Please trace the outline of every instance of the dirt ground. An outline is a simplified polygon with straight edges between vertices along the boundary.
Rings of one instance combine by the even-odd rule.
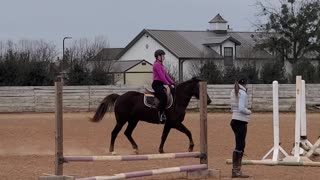
[[[0,114],[0,180],[36,179],[43,174],[54,173],[54,113],[14,113],[10,114]],[[115,120],[112,113],[106,115],[103,121],[99,123],[92,123],[87,120],[94,113],[64,113],[64,143],[65,155],[109,155],[108,150],[111,132],[115,124]],[[231,179],[231,165],[227,165],[225,161],[230,158],[234,147],[233,135],[229,125],[231,113],[208,113],[208,136],[209,164],[210,168],[221,169],[222,179]],[[161,160],[126,162],[75,162],[64,165],[64,174],[77,175],[81,177],[103,175],[111,175],[117,173],[160,168],[196,164],[200,163],[198,159],[174,159],[170,160]],[[272,113],[254,113],[248,128],[246,154],[245,159],[260,159],[266,154],[273,144],[272,129]],[[299,180],[303,179],[314,180],[319,179],[320,171],[319,167],[250,166],[244,166],[243,171],[251,176],[251,179],[282,179]],[[132,135],[139,145],[140,154],[146,154],[157,153],[163,125],[157,125],[140,122]],[[291,150],[294,137],[294,113],[280,113],[280,139],[283,148],[287,151]],[[188,137],[175,130],[171,130],[165,146],[165,152],[185,152],[188,147]],[[195,151],[199,150],[199,113],[188,113],[184,124],[192,131],[195,142]],[[307,113],[309,141],[314,142],[320,134],[320,115]],[[119,155],[133,154],[131,146],[123,133],[123,128],[117,139],[115,149]],[[185,173],[158,175],[137,179],[185,179]],[[314,160],[320,161],[320,157]]]

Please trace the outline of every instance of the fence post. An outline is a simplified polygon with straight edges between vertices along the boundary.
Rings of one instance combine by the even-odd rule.
[[[63,87],[61,80],[63,78],[58,78],[55,83],[55,108],[56,106],[55,113],[55,120],[56,124],[55,125],[55,175],[63,175],[63,162],[64,164],[63,157],[63,110],[63,91],[62,87]]]
[[[203,81],[205,82],[200,82],[200,90],[199,88],[200,94],[200,98],[199,96],[200,102],[199,108],[200,114],[200,154],[201,152],[200,163],[203,164],[207,164],[208,166],[208,155],[207,148],[208,150],[207,143],[207,82]]]

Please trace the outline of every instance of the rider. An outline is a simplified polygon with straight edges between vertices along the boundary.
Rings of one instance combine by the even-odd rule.
[[[166,116],[164,113],[165,108],[167,103],[167,98],[164,85],[172,85],[173,87],[174,82],[170,77],[166,71],[164,65],[163,67],[163,63],[165,59],[165,53],[163,50],[159,49],[155,51],[154,55],[156,59],[153,65],[153,79],[152,88],[153,88],[155,92],[155,96],[159,99],[159,114],[160,122],[163,123],[167,120]]]

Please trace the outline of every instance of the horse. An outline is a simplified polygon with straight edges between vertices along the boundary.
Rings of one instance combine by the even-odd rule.
[[[151,108],[146,106],[143,101],[144,97],[144,93],[133,91],[129,91],[121,95],[115,94],[111,94],[105,97],[97,109],[94,115],[91,119],[92,122],[98,122],[103,119],[105,113],[113,107],[116,120],[116,124],[111,134],[111,141],[109,149],[109,153],[115,154],[114,149],[114,145],[118,134],[126,123],[129,123],[124,133],[127,138],[130,142],[135,153],[137,154],[139,153],[138,146],[132,137],[132,133],[139,121],[143,121],[155,124],[159,124],[159,120],[158,111],[156,108]],[[194,145],[192,134],[188,128],[181,123],[185,120],[186,109],[190,101],[193,96],[199,99],[199,82],[203,81],[197,78],[193,78],[189,80],[179,84],[176,86],[175,90],[173,103],[171,107],[165,111],[167,118],[166,122],[165,122],[161,138],[161,142],[159,148],[159,153],[164,153],[163,148],[168,135],[171,129],[174,128],[183,133],[188,137],[189,141],[189,146],[188,151],[192,153]],[[211,104],[211,100],[207,93],[207,104]]]

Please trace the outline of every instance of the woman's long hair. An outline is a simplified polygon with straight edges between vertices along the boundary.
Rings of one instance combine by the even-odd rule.
[[[238,82],[236,81],[234,85],[234,92],[236,97],[238,98],[239,91],[240,87]]]

